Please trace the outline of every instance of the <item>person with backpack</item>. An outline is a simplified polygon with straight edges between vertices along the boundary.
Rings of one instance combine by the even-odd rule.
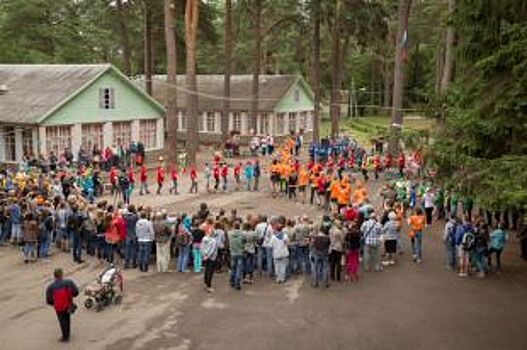
[[[372,267],[375,272],[382,271],[380,260],[380,255],[381,235],[382,225],[377,221],[377,217],[375,213],[371,212],[367,221],[362,224],[360,229],[362,236],[363,241],[366,255],[366,259],[363,260],[364,264],[365,270],[370,270]]]
[[[177,272],[188,272],[187,267],[188,263],[188,259],[190,252],[190,247],[192,240],[191,231],[190,233],[191,225],[191,219],[185,214],[183,214],[180,224],[178,226],[178,230],[176,236],[176,245],[178,254],[177,263]]]
[[[475,239],[472,225],[466,216],[463,219],[463,223],[456,228],[456,243],[458,258],[458,275],[461,277],[467,277],[469,270],[469,262],[470,252],[474,246]]]
[[[135,206],[130,205],[123,215],[126,227],[126,236],[124,244],[124,268],[127,269],[131,266],[136,269],[137,264],[136,260],[137,246],[136,230],[136,226],[138,219],[136,212]]]
[[[157,212],[154,218],[153,225],[155,234],[156,252],[156,266],[158,272],[168,272],[169,265],[170,261],[170,247],[171,231],[166,221],[167,217],[166,213],[162,212]]]
[[[488,226],[482,219],[478,219],[475,230],[475,246],[473,250],[473,259],[480,278],[484,278],[487,274],[488,270],[486,263],[487,250],[488,246],[489,237]]]
[[[456,271],[456,229],[458,225],[458,221],[455,214],[452,214],[449,219],[445,225],[443,235],[443,241],[445,245],[447,261],[447,268],[451,271]]]
[[[422,262],[422,237],[426,222],[426,219],[421,208],[417,208],[414,215],[410,216],[408,219],[408,223],[411,229],[409,232],[409,237],[411,240],[412,251],[413,257],[413,261],[419,264]]]

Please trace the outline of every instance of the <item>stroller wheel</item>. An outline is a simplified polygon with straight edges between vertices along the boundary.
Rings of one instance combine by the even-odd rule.
[[[97,303],[96,306],[96,311],[98,312],[102,311],[103,307],[104,309],[104,304],[102,303]]]
[[[115,296],[113,301],[115,305],[119,305],[121,304],[123,299],[122,295],[117,295]]]
[[[85,308],[87,309],[91,309],[94,305],[94,301],[91,299],[86,299],[84,303]]]

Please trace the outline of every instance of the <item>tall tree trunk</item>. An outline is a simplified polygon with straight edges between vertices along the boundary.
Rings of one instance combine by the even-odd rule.
[[[254,0],[254,11],[253,38],[254,42],[253,55],[253,71],[252,94],[252,98],[250,115],[249,122],[249,129],[256,130],[257,117],[259,105],[259,78],[261,67],[261,43],[262,39],[261,32],[261,22],[262,4],[262,0]]]
[[[440,96],[441,92],[441,85],[443,73],[444,61],[444,44],[445,43],[441,42],[437,45],[436,51],[435,64],[436,64],[435,91],[436,95]]]
[[[336,2],[335,15],[332,34],[332,86],[330,102],[331,133],[331,138],[337,138],[339,131],[340,107],[340,65],[341,54],[340,53],[340,14],[341,0],[335,0]]]
[[[455,29],[452,23],[452,18],[453,18],[456,5],[456,0],[448,0],[448,6],[449,24],[447,28],[446,34],[445,51],[444,62],[441,82],[440,89],[440,93],[443,98],[453,78],[454,55],[455,35]],[[445,108],[441,106],[440,122],[444,123],[446,119],[446,113]]]
[[[231,65],[233,45],[232,20],[232,0],[226,0],[225,9],[225,37],[224,48],[225,52],[224,75],[224,97],[221,121],[222,142],[226,142],[228,136],[230,105],[230,93]]]
[[[166,127],[167,135],[165,145],[165,158],[172,163],[177,163],[177,151],[178,147],[177,136],[178,129],[177,106],[177,91],[176,87],[177,81],[176,71],[177,65],[177,58],[175,30],[175,4],[174,0],[164,0],[164,21],[167,59],[167,70],[166,99],[167,103],[166,108]]]
[[[126,15],[122,0],[117,0],[116,4],[118,16],[118,20],[122,38],[123,52],[123,72],[129,77],[131,73],[131,51],[128,34],[128,30],[126,24]]]
[[[187,0],[186,4],[185,19],[185,33],[186,55],[186,85],[188,91],[187,96],[187,140],[188,162],[189,166],[195,166],[199,142],[198,137],[198,101],[197,88],[196,65],[196,52],[197,30],[199,12],[198,7],[199,0]]]
[[[399,0],[398,11],[398,18],[396,44],[395,62],[394,71],[393,102],[392,105],[391,118],[389,152],[393,155],[398,151],[399,145],[399,141],[403,120],[403,113],[402,109],[403,105],[404,79],[404,73],[405,55],[404,51],[406,48],[407,43],[403,42],[403,38],[407,37],[408,20],[409,18],[412,0]]]
[[[389,61],[385,57],[383,70],[384,80],[384,99],[383,104],[384,110],[384,114],[388,116],[390,115],[391,99],[392,95],[393,75],[393,70]]]
[[[314,96],[315,104],[314,108],[313,125],[313,140],[317,142],[320,138],[320,112],[321,92],[320,81],[321,77],[320,56],[320,43],[321,7],[320,9],[321,0],[314,0],[313,14],[314,22],[313,42],[314,50],[313,66],[314,90]]]
[[[144,63],[145,85],[145,89],[148,94],[152,96],[152,68],[153,64],[152,59],[152,31],[152,4],[150,0],[145,0],[144,7],[145,5],[144,18],[145,22],[144,35]]]

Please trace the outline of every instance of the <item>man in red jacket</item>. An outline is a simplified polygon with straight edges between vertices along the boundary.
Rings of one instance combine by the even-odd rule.
[[[193,193],[193,192],[197,194],[198,192],[197,173],[195,166],[191,166],[190,173],[191,185],[189,193]]]
[[[54,270],[54,282],[49,285],[46,290],[46,301],[48,305],[54,306],[59,322],[62,334],[61,342],[68,342],[70,337],[70,315],[74,312],[76,307],[72,299],[78,295],[78,289],[73,281],[67,279],[63,279],[63,270],[59,268]]]

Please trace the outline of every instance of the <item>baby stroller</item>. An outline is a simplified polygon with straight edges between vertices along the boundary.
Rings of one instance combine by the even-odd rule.
[[[95,307],[97,313],[110,304],[120,305],[122,301],[123,281],[121,270],[112,265],[98,275],[95,283],[87,286],[84,293],[87,297],[84,303],[85,309],[91,309]]]

